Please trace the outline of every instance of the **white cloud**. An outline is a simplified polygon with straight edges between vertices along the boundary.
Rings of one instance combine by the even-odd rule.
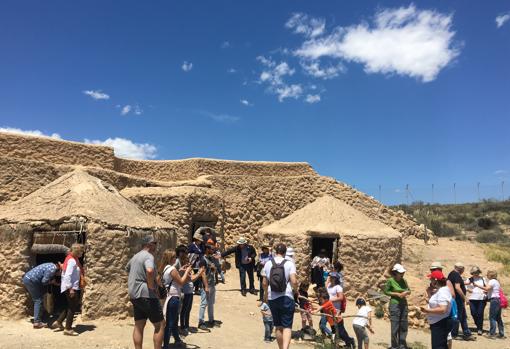
[[[200,114],[209,118],[217,122],[228,123],[232,123],[237,122],[240,118],[236,116],[234,116],[227,114],[221,113],[223,114],[219,114],[206,111],[199,111]]]
[[[134,110],[134,114],[136,115],[140,115],[144,112],[143,111],[139,105],[135,105]]]
[[[221,44],[221,48],[225,48],[223,49],[231,47],[231,45],[229,41],[225,41]]]
[[[95,100],[107,100],[111,97],[108,94],[104,93],[100,90],[86,90],[82,91],[84,94],[89,96]]]
[[[320,35],[324,33],[325,29],[325,21],[324,19],[309,17],[308,15],[300,13],[294,13],[290,19],[286,22],[285,27],[294,31],[294,33],[301,34],[308,38],[313,38]]]
[[[283,62],[277,63],[271,59],[260,55],[257,59],[264,67],[264,68],[259,77],[259,82],[264,83],[268,85],[268,91],[277,95],[280,102],[287,98],[299,98],[303,92],[303,87],[299,84],[288,84],[285,80],[285,78],[294,75],[295,70],[290,67],[287,62]]]
[[[317,94],[315,95],[308,94],[306,97],[305,101],[310,104],[318,103],[321,99],[320,95]]]
[[[496,22],[497,28],[499,28],[503,26],[506,22],[510,20],[510,12],[508,13],[502,14],[497,16],[495,20]]]
[[[6,127],[0,127],[0,132],[4,132],[9,133],[24,135],[33,136],[45,137],[57,139],[62,139],[60,135],[58,133],[46,134],[39,130],[23,130],[18,128]]]
[[[510,173],[509,172],[508,170],[496,170],[494,173],[494,175],[499,176],[504,176]]]
[[[184,61],[181,67],[183,71],[188,72],[192,70],[193,66],[194,65],[190,62]]]
[[[85,139],[84,142],[90,144],[109,146],[114,148],[114,152],[116,156],[124,158],[133,159],[154,159],[157,154],[157,149],[154,145],[146,143],[135,143],[128,139],[117,137],[115,138],[109,138],[103,141],[97,140],[91,140]]]
[[[233,74],[237,72],[237,70],[233,68],[230,68],[226,71],[229,73]]]
[[[245,99],[241,99],[240,102],[242,104],[246,106],[252,106],[255,105],[249,102],[249,101]]]
[[[300,63],[305,73],[315,78],[330,79],[337,77],[341,73],[345,72],[346,70],[345,66],[340,62],[335,65],[330,65],[326,67],[321,67],[319,60],[312,60],[310,61],[303,61]]]
[[[442,69],[455,59],[460,53],[459,49],[453,45],[453,39],[455,32],[451,29],[452,15],[446,15],[433,10],[417,10],[413,4],[408,7],[381,10],[374,16],[374,22],[371,26],[366,23],[348,27],[337,27],[330,34],[319,37],[312,37],[304,42],[293,54],[302,58],[315,60],[325,56],[363,64],[367,73],[399,74],[414,77],[426,82],[434,80]]]
[[[132,107],[131,105],[126,105],[122,107],[121,111],[121,115],[126,115],[131,111]]]

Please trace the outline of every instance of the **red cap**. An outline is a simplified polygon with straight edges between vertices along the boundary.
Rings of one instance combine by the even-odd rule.
[[[430,279],[440,280],[444,280],[446,279],[442,271],[438,270],[433,270],[427,277]]]

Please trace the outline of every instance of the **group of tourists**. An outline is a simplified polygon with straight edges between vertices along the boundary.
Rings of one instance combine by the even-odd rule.
[[[462,277],[465,270],[463,263],[457,262],[451,272],[446,277],[443,273],[444,268],[440,262],[435,262],[430,265],[429,284],[426,290],[428,305],[421,307],[421,311],[426,314],[431,332],[431,348],[436,349],[452,349],[452,339],[469,341],[477,340],[468,327],[466,305],[470,307],[471,312],[479,337],[483,334],[484,307],[489,303],[489,325],[488,339],[505,339],[504,326],[502,319],[502,308],[507,308],[507,301],[497,277],[497,271],[488,271],[486,277],[482,277],[482,272],[478,266],[473,266],[470,271],[471,276],[467,278]],[[384,290],[385,294],[391,297],[389,308],[391,327],[391,349],[397,349],[408,348],[406,340],[408,329],[408,299],[411,291],[404,277],[406,270],[402,265],[396,263],[392,270],[392,277],[388,279]],[[462,327],[462,335],[459,334],[459,327]],[[496,336],[496,327],[499,331]]]
[[[155,348],[167,349],[173,336],[174,348],[184,344],[182,338],[199,331],[209,332],[223,323],[215,318],[216,285],[225,281],[225,256],[235,254],[235,267],[239,270],[241,295],[246,296],[248,292],[257,296],[264,326],[264,342],[276,340],[280,349],[288,349],[291,341],[294,315],[297,310],[301,316],[301,331],[313,332],[313,316],[319,317],[319,328],[323,335],[332,338],[336,348],[342,341],[348,348],[369,349],[368,331],[372,332],[372,309],[362,297],[356,300],[357,313],[353,317],[353,329],[356,339],[350,336],[344,322],[347,301],[344,292],[343,264],[338,261],[332,262],[323,249],[312,260],[310,267],[313,293],[309,295],[311,284],[307,281],[298,282],[293,248],[278,242],[272,252],[270,246],[262,246],[260,253],[241,236],[235,246],[222,252],[211,230],[202,229],[195,233],[189,246],[181,245],[174,249],[163,251],[161,260],[155,260],[158,243],[152,235],[142,238],[142,249],[132,257],[126,267],[128,274],[128,293],[132,304],[135,323],[133,337],[135,348],[142,348],[144,328],[148,319],[154,326],[153,342]],[[465,267],[459,261],[447,276],[442,272],[444,268],[439,261],[430,265],[429,284],[425,291],[429,305],[421,307],[430,325],[432,349],[452,349],[452,339],[477,340],[468,327],[466,305],[470,309],[478,336],[484,334],[484,308],[489,307],[489,339],[505,338],[502,311],[508,304],[495,271],[488,271],[485,277],[478,266],[470,268],[470,277],[464,277]],[[81,263],[85,247],[80,244],[73,244],[63,263],[42,263],[23,275],[23,282],[34,302],[34,329],[46,328],[41,316],[43,297],[48,286],[58,286],[66,301],[65,308],[50,327],[67,335],[77,335],[72,326],[75,313],[80,309],[81,292],[85,286],[84,270]],[[408,300],[411,290],[405,278],[406,269],[400,264],[395,264],[382,292],[389,297],[389,315],[391,327],[390,349],[406,349],[408,328]],[[189,326],[194,294],[200,295],[197,327]],[[259,290],[255,288],[255,274],[259,280]]]
[[[65,306],[56,320],[49,326],[56,331],[62,331],[64,335],[73,336],[79,335],[72,328],[75,313],[80,310],[81,296],[81,292],[85,286],[84,269],[81,264],[81,259],[84,252],[84,245],[76,243],[72,245],[70,250],[63,263],[55,262],[43,263],[30,270],[23,276],[22,281],[25,287],[29,293],[34,303],[34,314],[33,329],[39,329],[49,327],[42,320],[42,311],[43,299],[46,293],[46,288],[53,286],[60,286],[60,291],[65,297]],[[60,277],[60,281],[56,280]]]

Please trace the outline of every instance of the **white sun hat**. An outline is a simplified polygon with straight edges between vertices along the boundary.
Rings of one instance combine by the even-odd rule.
[[[399,273],[405,273],[406,271],[406,270],[402,265],[397,263],[393,266],[392,271],[395,271]]]

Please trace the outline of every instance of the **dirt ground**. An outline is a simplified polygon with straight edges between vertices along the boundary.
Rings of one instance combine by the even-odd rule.
[[[222,327],[213,329],[211,333],[198,333],[185,338],[187,348],[236,349],[245,348],[249,349],[270,348],[277,348],[276,342],[267,344],[263,340],[263,325],[256,303],[256,296],[250,294],[246,297],[242,297],[239,292],[239,278],[235,270],[227,273],[227,283],[218,285],[217,302],[215,310],[216,318],[223,321]],[[33,330],[28,319],[16,321],[0,321],[0,349],[71,348],[87,349],[91,348],[114,349],[133,348],[131,336],[133,327],[131,321],[116,321],[104,320],[85,322],[78,318],[76,322],[76,330],[81,334],[77,337],[67,337],[59,332],[54,332],[48,329]],[[438,246],[425,246],[420,242],[411,240],[406,242],[406,248],[404,252],[404,261],[409,267],[408,277],[415,280],[415,287],[421,287],[419,275],[425,275],[427,266],[431,260],[439,259],[450,267],[459,258],[467,265],[478,262],[484,271],[486,266],[499,267],[486,261],[479,247],[468,242],[455,242],[441,239]],[[485,349],[510,349],[510,340],[491,340],[484,336],[473,342],[454,341],[454,348],[472,349],[481,347]],[[388,321],[374,319],[375,334],[370,336],[371,348],[388,348],[390,327]],[[430,347],[430,334],[427,330],[410,329],[408,339],[411,348],[421,349]],[[152,328],[150,324],[146,327],[144,348],[152,348],[151,334]],[[198,312],[199,296],[194,299],[191,322],[196,325]],[[314,348],[312,343],[293,342],[292,348]],[[506,310],[504,316],[507,333],[510,329],[510,319]],[[346,328],[352,337],[352,319],[346,319]],[[296,315],[293,329],[300,329],[300,317]],[[347,308],[347,314],[355,313],[355,307],[351,302]],[[318,318],[314,318],[314,326],[318,329]],[[488,329],[488,320],[484,326]]]

